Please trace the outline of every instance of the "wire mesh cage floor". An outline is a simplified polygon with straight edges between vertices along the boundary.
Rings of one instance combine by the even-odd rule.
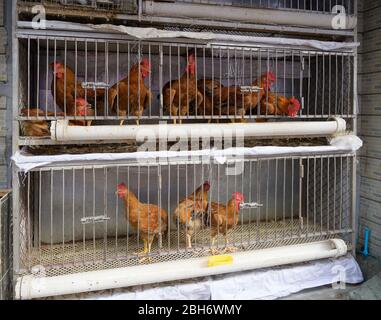
[[[200,257],[210,256],[210,230],[204,230],[195,236],[197,243],[191,250],[184,249],[185,243],[183,239],[179,239],[176,231],[171,231],[170,244],[163,237],[163,246],[160,250],[156,240],[152,247],[153,252],[150,256],[149,261],[140,261],[145,255],[132,253],[140,250],[136,236],[131,236],[128,242],[125,238],[111,238],[90,240],[54,245],[45,244],[39,249],[37,248],[31,252],[30,264],[35,267],[38,272],[48,276],[54,276],[67,274],[133,266],[149,263],[155,263]],[[238,232],[230,232],[230,243],[236,247],[237,251],[258,250],[273,247],[285,246],[335,238],[339,232],[327,232],[327,230],[316,230],[311,222],[302,225],[298,219],[276,222],[259,222],[255,225],[243,225],[237,226]],[[219,235],[216,244],[216,248],[220,254],[224,254],[224,238]]]

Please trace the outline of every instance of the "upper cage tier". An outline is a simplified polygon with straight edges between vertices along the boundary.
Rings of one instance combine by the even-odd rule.
[[[348,46],[332,43],[320,43],[321,48],[301,46],[299,40],[290,39],[278,45],[269,42],[263,45],[253,43],[203,40],[180,38],[149,40],[139,40],[113,33],[107,34],[100,32],[91,37],[75,35],[71,36],[19,34],[19,120],[21,120],[22,136],[50,136],[48,120],[69,119],[72,125],[103,125],[118,124],[122,121],[128,124],[158,124],[162,121],[182,123],[241,122],[276,120],[327,119],[333,117],[351,118],[355,117],[354,102],[354,51]],[[42,131],[32,130],[37,120],[42,122]]]

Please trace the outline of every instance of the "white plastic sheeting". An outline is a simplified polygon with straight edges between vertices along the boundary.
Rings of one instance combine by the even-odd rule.
[[[351,50],[357,48],[360,44],[356,42],[337,42],[290,38],[270,37],[259,37],[221,34],[209,32],[197,32],[177,31],[159,30],[161,29],[151,28],[130,27],[119,25],[103,24],[101,25],[88,25],[90,28],[106,32],[116,32],[123,33],[140,40],[151,40],[181,38],[193,39],[206,41],[207,43],[218,42],[236,42],[255,45],[256,46],[287,46],[317,49],[326,51],[343,50]]]
[[[34,156],[24,152],[18,152],[11,158],[14,164],[22,171],[26,172],[35,168],[62,163],[73,162],[90,162],[99,161],[103,162],[108,161],[128,161],[164,159],[170,160],[183,159],[189,157],[205,157],[216,160],[220,163],[224,163],[229,157],[260,156],[298,155],[307,154],[345,152],[356,152],[362,145],[362,140],[356,136],[348,135],[338,137],[332,140],[330,146],[314,146],[292,147],[278,147],[270,146],[247,148],[231,148],[222,150],[208,149],[196,151],[166,151],[146,152],[124,153],[105,153],[83,154],[77,154],[73,155],[67,154],[62,155]]]
[[[264,300],[271,300],[287,296],[305,289],[313,288],[340,282],[344,282],[348,284],[358,284],[364,280],[360,267],[352,256],[350,254],[337,259],[326,259],[306,263],[280,267],[262,269],[225,275],[207,277],[196,280],[177,281],[169,284],[146,285],[122,289],[109,290],[95,293],[78,294],[64,297],[70,299],[103,300],[214,300],[236,299],[247,300],[259,299]]]
[[[207,44],[225,42],[235,42],[238,44],[254,45],[260,47],[282,46],[309,49],[316,49],[324,51],[351,51],[359,46],[360,42],[344,42],[324,41],[305,39],[290,38],[270,37],[261,37],[237,35],[224,34],[209,32],[194,32],[184,31],[162,30],[149,27],[145,28],[137,27],[130,27],[121,25],[101,24],[97,25],[91,24],[84,25],[82,24],[51,20],[46,22],[46,29],[71,31],[94,32],[120,33],[132,38],[140,40],[161,40],[178,38],[182,38],[200,40]],[[28,22],[18,22],[18,27],[29,27]]]

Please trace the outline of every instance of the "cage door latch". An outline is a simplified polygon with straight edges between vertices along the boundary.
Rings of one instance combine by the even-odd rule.
[[[104,216],[94,216],[92,217],[85,217],[81,218],[81,223],[83,224],[100,223],[110,220],[110,217]]]
[[[263,207],[263,204],[258,204],[260,203],[251,202],[253,203],[241,203],[240,205],[240,209],[254,209],[258,208]]]

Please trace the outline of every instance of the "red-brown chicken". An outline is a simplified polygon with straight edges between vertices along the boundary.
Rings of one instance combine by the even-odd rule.
[[[200,106],[203,100],[203,96],[197,87],[197,80],[195,76],[196,67],[195,63],[195,59],[194,55],[189,55],[188,62],[185,73],[182,75],[180,79],[169,82],[163,87],[163,102],[164,110],[171,115],[174,119],[174,123],[176,123],[176,117],[180,116],[190,115],[191,111],[191,105],[194,104],[196,109]],[[180,118],[179,123],[183,122]]]
[[[80,98],[75,100],[76,107],[75,110],[75,114],[76,116],[85,117],[92,117],[95,115],[94,111],[85,99]],[[70,120],[69,123],[70,125],[83,126],[90,126],[92,122],[92,120]]]
[[[267,96],[265,94],[262,98],[261,103],[261,114],[274,115],[280,115],[292,117],[295,117],[301,108],[300,102],[294,97],[288,98],[284,96],[271,92],[269,92]]]
[[[228,231],[234,229],[238,223],[239,219],[240,204],[244,201],[244,196],[240,193],[236,192],[232,194],[232,197],[226,207],[225,205],[213,202],[210,205],[210,224],[212,241],[211,245],[213,254],[217,254],[217,250],[213,247],[218,234],[222,234],[225,238],[225,251],[230,252],[234,251],[236,248],[229,246],[228,235]]]
[[[49,121],[43,119],[46,117],[63,116],[63,113],[46,112],[40,109],[36,108],[29,109],[25,108],[20,111],[20,115],[24,117],[41,117],[41,120],[31,120],[21,121],[20,125],[22,134],[24,136],[45,137],[51,135],[49,127]]]
[[[202,94],[203,98],[202,103],[199,104],[197,108],[197,115],[201,116],[206,115],[204,116],[219,115],[214,113],[214,106],[221,102],[215,100],[220,96],[218,95],[223,85],[217,80],[205,79],[201,79],[197,81],[198,91]]]
[[[86,89],[82,88],[82,83],[76,76],[73,70],[69,67],[59,62],[55,62],[51,64],[53,70],[54,78],[51,84],[51,91],[54,99],[56,103],[63,112],[67,115],[72,116],[76,114],[76,99],[86,99],[91,102],[96,100],[103,99],[105,91],[104,89]]]
[[[139,231],[139,236],[143,239],[144,247],[143,254],[149,255],[151,251],[151,247],[155,236],[161,237],[167,228],[167,223],[168,219],[166,211],[155,205],[149,204],[141,203],[134,193],[128,190],[125,184],[118,184],[117,191],[117,195],[124,201],[125,207],[125,214],[126,218],[133,227]],[[141,261],[147,260],[144,257]]]
[[[205,180],[204,184],[199,187],[188,197],[182,200],[177,207],[174,212],[174,217],[177,223],[184,228],[184,231],[186,235],[186,240],[187,248],[190,249],[192,248],[192,237],[195,233],[201,229],[203,224],[204,218],[207,214],[208,198],[208,192],[210,188],[209,182]]]
[[[215,109],[214,114],[219,115],[232,115],[236,118],[240,118],[242,119],[250,108],[254,109],[270,89],[271,85],[275,81],[275,77],[273,73],[269,72],[262,75],[259,81],[257,80],[251,85],[254,87],[260,87],[259,91],[254,93],[247,93],[242,91],[240,87],[234,86],[226,87],[220,86],[220,88],[217,88],[216,93],[214,98],[215,104]]]
[[[109,107],[120,116],[124,116],[128,115],[138,117],[137,124],[139,124],[139,119],[143,114],[144,110],[151,104],[152,98],[152,94],[148,87],[144,84],[144,79],[147,78],[151,70],[151,65],[147,59],[142,59],[140,63],[133,65],[130,70],[128,76],[117,83],[109,89]],[[122,120],[120,124],[121,125],[125,122]]]

